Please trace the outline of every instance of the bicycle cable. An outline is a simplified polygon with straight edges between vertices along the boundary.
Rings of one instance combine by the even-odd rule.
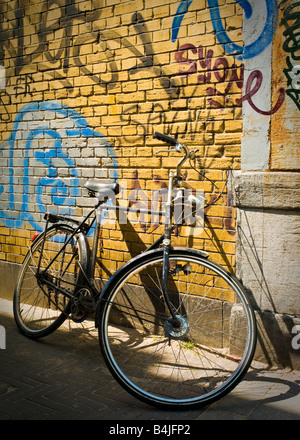
[[[203,209],[205,209],[215,204],[222,196],[224,192],[228,182],[229,174],[230,167],[227,168],[227,173],[225,182],[221,192],[214,181],[205,175],[205,174],[198,170],[197,169],[192,163],[192,159],[190,157],[189,162],[189,163],[192,169],[197,172],[199,176],[201,176],[205,179],[209,181],[213,186],[214,190],[217,189],[219,193],[217,197],[212,201],[206,204]],[[195,160],[197,159],[195,156]]]

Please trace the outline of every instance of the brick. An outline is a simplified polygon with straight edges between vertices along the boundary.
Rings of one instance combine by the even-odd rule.
[[[243,16],[241,15],[239,16],[229,17],[225,19],[226,23],[226,27],[227,31],[229,31],[239,29],[241,30],[243,25]]]
[[[153,17],[156,18],[168,17],[170,15],[169,10],[169,5],[162,5],[164,6],[159,6],[153,9]]]
[[[115,15],[122,15],[128,13],[134,13],[137,11],[141,11],[143,8],[143,0],[137,0],[136,1],[122,2],[120,5],[116,5],[114,11]]]
[[[241,142],[241,138],[242,134],[240,133],[223,133],[221,134],[216,134],[215,136],[215,140],[216,144],[228,145],[231,144],[236,144],[239,142]]]
[[[147,160],[141,161],[140,158],[136,157],[138,158],[130,158],[130,164],[133,168],[137,167],[146,168],[152,167],[150,168],[160,168],[161,164],[161,160],[158,158],[150,158],[152,159],[147,158]]]
[[[9,148],[3,148],[1,159],[1,185],[8,187],[9,175],[14,177],[14,205],[21,210],[24,191],[23,179],[25,159],[36,161],[36,151],[52,151],[55,143],[59,157],[30,167],[30,184],[27,189],[29,195],[36,194],[36,183],[52,173],[59,181],[68,179],[72,169],[76,170],[76,179],[99,178],[106,180],[115,177],[115,170],[131,189],[136,185],[149,191],[167,182],[169,170],[175,167],[179,159],[178,155],[156,157],[155,152],[165,147],[164,143],[151,139],[154,129],[177,137],[192,148],[198,148],[199,165],[207,176],[223,188],[227,167],[240,168],[240,149],[243,126],[241,105],[237,105],[237,99],[241,98],[241,83],[235,79],[235,63],[238,67],[237,75],[241,76],[242,63],[227,55],[217,40],[211,19],[211,14],[205,0],[192,1],[182,21],[177,43],[171,42],[172,25],[178,6],[178,0],[107,0],[103,2],[81,0],[75,4],[79,14],[72,16],[72,31],[65,28],[67,22],[61,21],[61,7],[53,4],[47,15],[48,34],[43,37],[39,32],[43,2],[25,6],[26,16],[24,31],[24,59],[17,59],[18,50],[8,49],[19,47],[18,35],[12,32],[8,43],[3,45],[4,63],[9,84],[2,97],[1,118],[1,140],[13,139],[12,128],[17,127],[12,159]],[[128,225],[124,225],[130,244],[129,249],[116,225],[109,225],[102,233],[103,245],[108,247],[103,256],[110,271],[114,270],[139,249],[135,242],[135,234]],[[0,227],[1,245],[0,258],[17,263],[26,250],[28,241],[32,234],[32,225],[25,224],[19,229]],[[208,210],[217,231],[217,235],[230,255],[234,255],[234,237],[225,231],[231,224],[233,214],[227,206],[218,205]],[[222,21],[233,40],[240,41],[242,28],[242,11],[233,0],[219,0]],[[62,103],[64,111],[52,110],[36,113],[25,112],[19,126],[13,125],[19,111],[23,111],[25,105],[53,101]],[[213,190],[211,182],[200,180],[197,172],[186,163],[184,171],[188,172],[188,184],[195,189],[203,189],[209,195]],[[80,188],[74,209],[76,217],[84,214],[94,202]],[[3,28],[13,29],[16,13],[3,1],[2,20]],[[204,57],[210,49],[213,53],[210,69],[200,65],[198,45],[204,46]],[[187,51],[181,56],[191,58],[185,63],[176,61],[175,52],[184,44],[194,45],[196,52]],[[219,57],[225,57],[229,65],[227,75],[213,67]],[[140,241],[150,244],[155,235],[145,233],[137,224],[134,229],[141,231]],[[36,202],[30,201],[27,206],[34,219],[39,214]],[[187,228],[177,240],[184,247],[187,243]],[[210,96],[208,86],[213,88],[227,96]],[[44,201],[51,203],[50,186],[44,194]],[[9,202],[9,191],[1,195],[4,204]],[[117,170],[113,167],[111,152],[116,156]],[[69,4],[66,11],[72,15],[76,10]],[[66,106],[70,107],[70,117],[65,117]],[[103,140],[95,136],[96,131],[104,136]],[[42,130],[35,136],[31,136],[34,130]],[[198,242],[204,245],[205,239],[201,236]],[[216,101],[224,107],[216,108]],[[186,72],[194,66],[195,72]],[[110,144],[111,151],[102,142]],[[47,39],[47,46],[41,43]]]
[[[102,123],[105,125],[116,125],[120,126],[121,125],[125,125],[129,123],[129,116],[123,115],[122,117],[122,121],[118,115],[111,115],[109,116],[103,116],[102,119]]]
[[[137,103],[145,100],[145,93],[144,91],[141,91],[137,92],[122,94],[118,94],[116,97],[116,102],[121,104],[124,103],[133,103],[137,102]]]

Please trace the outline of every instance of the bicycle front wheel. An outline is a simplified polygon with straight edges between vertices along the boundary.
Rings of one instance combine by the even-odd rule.
[[[69,298],[63,292],[73,293],[80,280],[80,273],[77,262],[79,261],[86,268],[86,244],[83,234],[77,234],[72,238],[74,229],[66,224],[56,224],[37,237],[28,251],[21,267],[13,299],[13,310],[16,323],[22,333],[31,338],[40,338],[48,335],[59,327],[70,314],[71,306]],[[50,262],[51,263],[45,276],[51,285],[39,278],[37,272],[38,264],[40,264],[40,273],[46,270]]]
[[[162,250],[147,253],[135,259],[119,271],[103,294],[98,313],[100,345],[106,362],[112,374],[123,387],[136,397],[152,405],[177,409],[186,408],[208,404],[222,397],[238,384],[248,369],[254,354],[256,339],[256,328],[254,314],[241,285],[235,277],[213,262],[208,260],[199,253],[189,250],[174,250],[170,252],[170,267],[167,286],[169,298],[179,322],[179,327],[174,327],[164,301],[162,287]]]

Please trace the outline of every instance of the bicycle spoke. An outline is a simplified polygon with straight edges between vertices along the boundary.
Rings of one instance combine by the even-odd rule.
[[[32,337],[40,337],[48,334],[52,331],[59,327],[69,314],[70,303],[66,296],[67,293],[72,291],[76,288],[78,267],[76,261],[80,258],[80,254],[78,244],[75,240],[72,243],[67,240],[73,232],[72,228],[61,224],[50,228],[45,234],[41,234],[32,245],[25,258],[20,274],[14,298],[14,312],[16,321],[21,331],[26,335]]]
[[[143,400],[150,401],[155,404],[172,406],[199,403],[215,398],[227,389],[228,383],[241,375],[245,367],[243,359],[252,356],[253,344],[247,344],[250,337],[248,310],[245,306],[243,293],[218,269],[211,262],[191,256],[181,256],[171,255],[167,287],[169,299],[178,322],[174,327],[163,298],[161,277],[162,271],[162,258],[153,258],[145,256],[145,261],[126,273],[110,294],[104,307],[105,317],[100,329],[100,343],[106,346],[103,350],[108,365],[115,377],[132,393]],[[235,323],[235,311],[239,312]],[[117,308],[120,315],[114,315]]]

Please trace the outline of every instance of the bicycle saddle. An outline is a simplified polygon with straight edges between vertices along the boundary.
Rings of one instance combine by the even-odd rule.
[[[93,193],[97,193],[97,196],[105,197],[109,197],[113,191],[116,196],[120,191],[120,188],[118,183],[103,183],[99,181],[94,180],[90,180],[85,183],[85,187],[87,188],[89,192]]]

